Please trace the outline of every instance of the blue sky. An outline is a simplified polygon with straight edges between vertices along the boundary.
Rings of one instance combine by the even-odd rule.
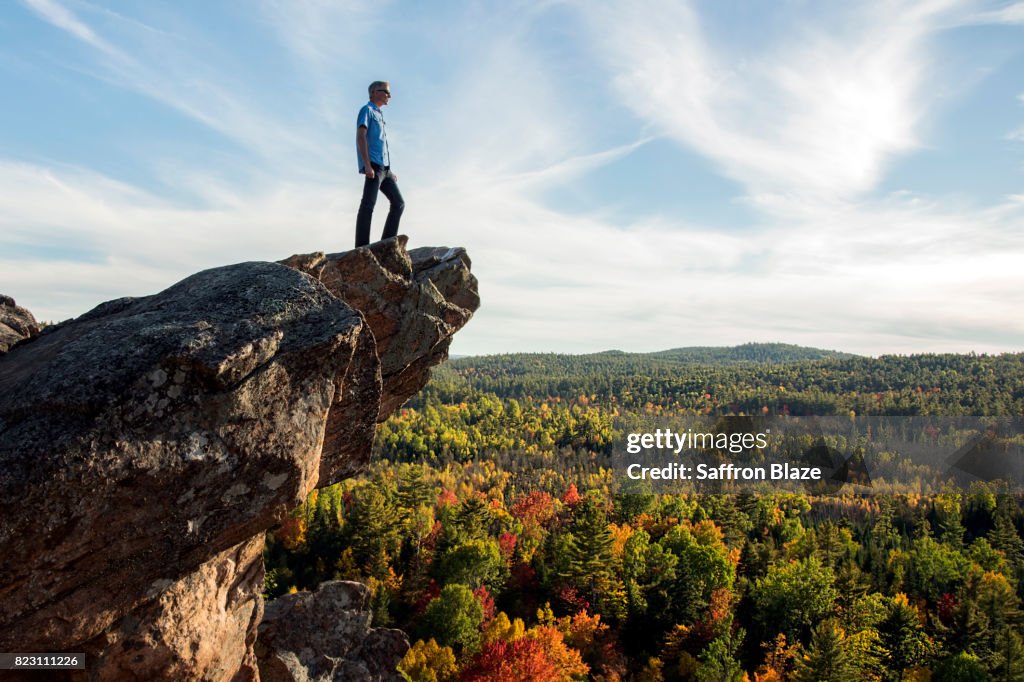
[[[9,0],[0,4],[0,86],[7,95],[0,111],[0,289],[46,321],[72,317],[111,297],[151,294],[200,269],[247,260],[275,260],[299,252],[349,249],[362,180],[355,170],[354,119],[371,79],[389,79],[395,96],[386,110],[393,161],[408,206],[402,225],[411,245],[465,245],[480,281],[482,307],[451,348],[457,354],[532,351],[658,350],[677,346],[779,341],[866,353],[1024,351],[1024,3],[945,0],[924,2],[581,2],[375,2],[267,0],[261,2]],[[382,198],[373,231],[380,234],[386,203]]]

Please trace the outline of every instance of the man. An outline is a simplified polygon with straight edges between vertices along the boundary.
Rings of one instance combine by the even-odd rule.
[[[365,175],[363,192],[356,223],[356,248],[369,244],[372,215],[379,190],[387,197],[390,203],[390,208],[385,224],[382,239],[388,239],[397,235],[399,223],[405,204],[397,184],[397,175],[391,172],[389,152],[381,107],[387,105],[391,96],[389,82],[375,81],[368,87],[370,101],[360,109],[357,119],[357,132],[356,141],[359,172]]]

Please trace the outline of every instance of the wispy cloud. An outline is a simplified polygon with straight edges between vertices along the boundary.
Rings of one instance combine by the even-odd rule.
[[[310,82],[311,88],[311,109],[319,120],[334,128],[338,128],[351,117],[339,112],[338,104],[357,79],[345,72],[345,67],[354,67],[375,57],[380,48],[369,47],[374,43],[383,44],[388,28],[380,19],[389,2],[366,3],[353,0],[263,0],[259,4],[259,18],[268,26],[296,66],[295,71],[297,79]],[[371,36],[382,36],[378,41],[367,41]]]
[[[118,46],[113,38],[103,37],[98,30],[56,0],[22,0],[42,19],[67,33],[99,53],[92,67],[69,63],[69,68],[88,73],[112,85],[136,92],[167,106],[240,145],[243,150],[266,157],[286,158],[300,152],[314,158],[323,154],[323,145],[301,134],[301,130],[263,114],[260,107],[246,91],[248,81],[232,82],[229,74],[217,73],[215,65],[226,61],[219,48],[201,36],[183,37],[152,30],[142,22],[125,20],[122,15],[114,15],[110,29],[124,45]]]
[[[350,59],[364,46],[361,38],[380,28],[379,15],[382,4],[361,2],[354,0],[263,0],[260,4],[261,12],[267,22],[276,32],[285,48],[299,58],[308,66],[314,66],[324,71],[332,70],[341,60]]]
[[[172,155],[140,159],[171,191],[70,164],[0,160],[0,288],[48,319],[66,318],[114,296],[153,293],[197,269],[240,260],[281,258],[296,252],[349,248],[361,181],[355,170],[351,123],[369,77],[391,77],[397,96],[386,112],[408,209],[403,222],[414,243],[467,245],[481,280],[484,307],[457,341],[456,351],[650,349],[775,339],[858,351],[995,350],[1024,346],[1024,278],[1014,264],[1024,253],[1024,201],[1011,197],[989,208],[907,193],[878,197],[878,186],[892,159],[917,149],[933,102],[929,97],[934,31],[963,22],[974,6],[945,3],[860,5],[810,18],[787,15],[758,45],[717,39],[707,7],[665,2],[588,5],[577,16],[593,39],[567,47],[546,33],[553,25],[578,38],[565,2],[481,12],[475,5],[445,5],[409,18],[410,6],[264,2],[248,20],[283,71],[270,77],[217,45],[185,17],[171,31],[130,16],[108,16],[81,3],[24,0],[37,16],[89,51],[78,72],[146,97],[214,133],[210,150],[198,160]],[[719,172],[741,183],[742,200],[758,216],[758,224],[726,232],[649,207],[624,220],[608,219],[602,204],[584,212],[566,210],[540,191],[567,186],[612,163],[636,174],[631,159],[673,141],[708,158]],[[404,61],[381,51],[375,26],[414,41]],[[611,93],[578,90],[580,81],[611,84]]]
[[[507,194],[445,196],[418,187],[408,191],[418,219],[409,227],[414,243],[469,243],[485,302],[473,326],[460,335],[458,352],[509,350],[593,351],[613,346],[644,351],[685,344],[716,344],[778,339],[864,352],[920,352],[926,350],[998,350],[1024,342],[1024,323],[1016,313],[1024,306],[1024,277],[1014,265],[1024,251],[1024,237],[1017,228],[1024,217],[1024,201],[1010,201],[981,214],[901,197],[879,206],[857,207],[832,215],[830,236],[816,239],[812,213],[803,222],[740,237],[680,222],[637,222],[624,229],[596,218],[557,212]],[[348,245],[355,192],[340,198],[333,187],[280,186],[267,196],[243,195],[244,207],[222,210],[185,208],[94,174],[10,165],[0,167],[0,184],[20,196],[18,203],[5,194],[0,232],[38,243],[78,243],[99,256],[97,261],[2,259],[0,288],[48,319],[61,319],[114,296],[150,294],[203,267],[251,259],[269,260],[305,251]]]
[[[87,25],[79,20],[77,16],[64,6],[54,0],[22,0],[28,7],[48,22],[61,29],[66,31],[80,40],[108,55],[122,61],[126,59],[125,55],[100,37]]]
[[[1020,142],[1024,142],[1024,125],[1007,134],[1007,139]],[[1016,99],[1020,104],[1024,105],[1024,93],[1018,95]]]
[[[588,4],[579,8],[592,30],[593,45],[613,75],[616,93],[641,119],[649,121],[681,143],[713,159],[724,174],[743,183],[751,193],[796,193],[832,199],[850,198],[873,188],[891,157],[920,145],[915,127],[929,103],[921,86],[928,67],[927,34],[951,2],[906,7],[900,3],[858,4],[816,24],[793,16],[785,27],[775,32],[772,43],[751,55],[743,45],[707,42],[704,18],[686,3],[652,1],[640,3],[604,5],[600,10]]]
[[[993,10],[979,12],[971,16],[966,23],[989,24],[1024,25],[1024,2],[1016,2],[1001,8]]]

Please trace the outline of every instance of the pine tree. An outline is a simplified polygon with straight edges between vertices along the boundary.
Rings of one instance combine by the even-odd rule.
[[[1006,627],[997,635],[993,655],[992,678],[994,682],[1019,682],[1024,681],[1024,642],[1019,634],[1010,627]]]
[[[845,635],[834,619],[828,619],[818,624],[812,632],[811,642],[805,653],[797,658],[794,682],[819,682],[825,680],[832,682],[858,682],[862,677],[854,668],[844,645]]]
[[[934,652],[936,647],[924,632],[916,609],[910,605],[905,595],[899,593],[892,601],[886,619],[879,624],[878,628],[882,643],[887,653],[887,666],[898,675],[896,679],[907,669],[923,664]]]
[[[445,538],[452,544],[464,540],[486,538],[490,515],[485,501],[482,495],[473,495],[464,500],[459,506],[450,528],[446,526],[446,530],[451,532]]]
[[[429,504],[433,501],[435,494],[433,487],[425,478],[425,467],[420,465],[408,465],[402,467],[399,477],[398,488],[398,501],[402,510],[413,510],[421,506]]]
[[[1008,562],[1013,569],[1018,582],[1019,587],[1024,586],[1024,542],[1018,533],[1011,514],[1011,496],[1005,495],[999,501],[993,529],[987,538],[993,547],[1003,552]]]
[[[932,682],[988,682],[992,679],[988,674],[984,667],[976,657],[961,651],[959,654],[945,658],[934,667],[932,678]]]
[[[703,652],[699,659],[701,664],[697,671],[696,678],[697,682],[741,682],[746,676],[738,659],[739,650],[746,633],[741,627],[733,633],[730,619],[726,633],[712,641]]]
[[[942,542],[957,548],[962,548],[965,528],[962,522],[962,515],[961,494],[953,492],[945,492],[936,496],[934,503],[934,511],[938,536]]]
[[[565,578],[569,579],[574,586],[582,592],[594,611],[614,616],[621,600],[621,588],[612,570],[611,550],[614,540],[610,530],[599,498],[595,495],[588,495],[574,510],[571,535],[567,537]]]
[[[397,552],[400,541],[400,528],[398,512],[382,492],[377,484],[363,485],[355,490],[351,509],[346,519],[346,527],[351,533],[351,544],[354,556],[359,565],[368,568],[369,574],[381,579],[387,578],[390,557]]]

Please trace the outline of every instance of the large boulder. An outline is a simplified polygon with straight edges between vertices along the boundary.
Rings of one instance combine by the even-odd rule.
[[[464,326],[479,305],[476,280],[470,273],[471,264],[464,248],[426,247],[405,252],[406,236],[398,237],[369,247],[335,254],[314,253],[293,256],[281,262],[311,275],[324,284],[334,294],[362,313],[377,340],[383,383],[382,402],[379,419],[383,420],[424,386],[429,377],[428,368],[445,360],[454,332]]]
[[[31,312],[17,305],[14,299],[8,296],[0,294],[0,354],[6,353],[15,343],[39,333],[40,327]]]
[[[72,321],[51,327],[0,356],[0,608],[0,651],[86,651],[91,679],[258,679],[253,646],[262,613],[263,534],[315,488],[360,471],[368,461],[376,423],[426,381],[429,365],[443,358],[451,335],[477,307],[476,284],[462,250],[441,251],[428,268],[413,268],[402,239],[392,239],[338,260],[361,263],[372,257],[378,269],[350,268],[348,279],[387,283],[374,299],[370,286],[359,287],[370,316],[306,273],[277,263],[244,263],[200,272],[151,297],[111,301]],[[424,321],[449,303],[463,312],[425,330]],[[367,324],[381,310],[390,311],[391,328]]]
[[[358,582],[332,581],[321,584],[317,591],[285,595],[268,603],[259,631],[256,648],[262,682],[332,682],[336,680],[351,682],[399,682],[404,678],[395,670],[410,646],[406,634],[399,630],[370,627],[371,614],[368,587]]]

